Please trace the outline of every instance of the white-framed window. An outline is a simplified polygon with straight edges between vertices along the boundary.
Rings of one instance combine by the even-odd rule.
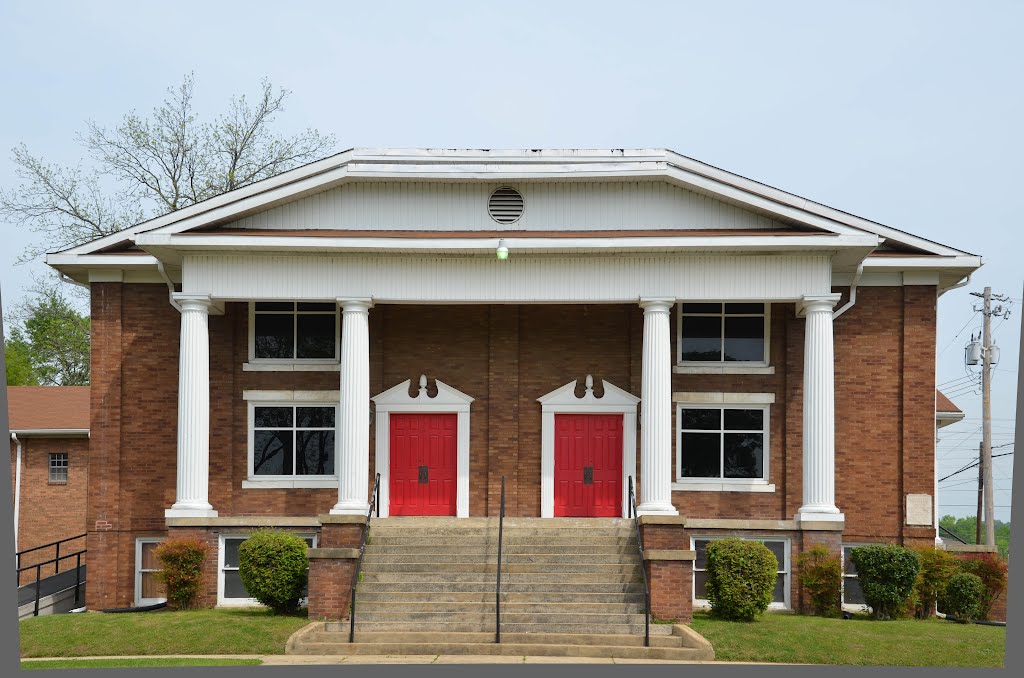
[[[238,555],[240,545],[251,535],[247,533],[235,533],[233,534],[222,534],[219,541],[218,558],[218,605],[228,607],[241,607],[259,605],[258,601],[249,595],[241,581]],[[310,548],[315,548],[317,541],[315,534],[305,533],[295,533],[299,537],[303,538]],[[308,597],[308,589],[303,591],[304,602]]]
[[[135,582],[135,602],[137,606],[151,605],[166,601],[164,584],[159,578],[158,573],[162,570],[161,565],[154,553],[155,548],[163,541],[163,537],[146,537],[136,539]]]
[[[50,453],[48,457],[48,481],[52,484],[66,484],[68,481],[68,453]]]
[[[286,481],[325,480],[330,485],[337,476],[335,468],[337,403],[317,402],[297,402],[249,401],[249,477],[250,481]]]
[[[733,365],[751,367],[767,367],[769,363],[770,304],[745,302],[683,302],[677,304],[677,365],[684,366]]]
[[[842,544],[842,607],[847,610],[858,611],[866,611],[868,607],[865,602],[857,572],[850,555],[851,550],[856,547],[870,545],[865,543],[858,543],[854,544]]]
[[[677,484],[712,484],[717,485],[767,483],[769,454],[769,423],[770,403],[747,403],[725,404],[684,402],[677,405],[676,418],[677,437],[676,480]]]
[[[773,552],[778,562],[778,567],[772,602],[769,607],[775,609],[790,609],[790,540],[785,538],[761,537],[743,537],[735,537],[736,538],[761,542]],[[691,547],[696,553],[693,568],[693,595],[694,605],[700,607],[709,607],[704,588],[707,578],[706,548],[710,542],[733,536],[731,535],[721,535],[719,536],[691,536]]]
[[[304,363],[321,364],[336,363],[339,359],[340,333],[340,316],[336,302],[312,302],[274,301],[270,302],[250,302],[249,313],[249,360],[254,363]]]

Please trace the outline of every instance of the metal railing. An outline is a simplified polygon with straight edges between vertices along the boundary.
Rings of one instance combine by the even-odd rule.
[[[501,640],[501,603],[500,599],[501,595],[502,546],[503,542],[503,521],[505,514],[505,477],[503,476],[501,480],[500,510],[499,515],[499,527],[498,540],[496,590],[496,621],[495,642],[500,644]]]
[[[16,553],[16,568],[19,572],[22,571],[21,560],[22,555],[51,547],[55,547],[55,554],[54,559],[50,561],[46,561],[47,564],[51,562],[55,563],[54,570],[54,574],[58,574],[58,561],[63,559],[60,554],[61,544],[85,538],[87,533],[74,536],[20,551]],[[20,587],[20,574],[17,582]],[[28,566],[24,569],[29,569],[34,566]]]
[[[356,600],[356,592],[365,550],[366,543],[369,531],[371,517],[375,514],[379,518],[379,503],[380,473],[375,474],[375,481],[371,497],[371,502],[368,509],[362,535],[359,558],[352,579],[350,593],[350,627],[349,642],[353,644],[354,638]]]
[[[53,563],[55,564],[55,575],[59,567],[59,562],[66,559],[75,558],[76,562],[75,571],[76,580],[75,585],[75,608],[80,607],[81,567],[81,556],[87,552],[84,548],[83,550],[31,565],[21,568],[17,568],[18,583],[20,584],[20,574],[24,571],[35,569],[35,583],[33,616],[39,616],[39,611],[41,595],[41,570],[43,566]]]
[[[946,534],[962,544],[966,544],[970,543],[963,539],[958,535],[946,528],[940,525],[939,527],[940,531]]]
[[[643,557],[643,544],[636,504],[636,500],[633,481],[633,477],[629,475],[628,482],[630,516],[633,520],[637,539],[642,575],[643,573],[645,604],[645,634],[644,643],[645,647],[649,647],[650,627],[650,590],[646,567]]]

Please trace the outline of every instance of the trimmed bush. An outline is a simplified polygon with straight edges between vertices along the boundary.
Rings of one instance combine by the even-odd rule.
[[[822,545],[818,545],[798,555],[799,580],[810,600],[814,615],[826,617],[838,617],[841,609],[842,583],[841,559]]]
[[[307,544],[301,537],[281,531],[265,530],[254,533],[239,546],[239,573],[242,583],[249,595],[276,613],[290,613],[297,609],[307,582],[308,572]]]
[[[707,578],[706,583],[706,594],[712,610],[712,615],[726,620],[753,621],[756,615],[764,612],[772,601],[778,566],[776,556],[763,544],[756,541],[727,538],[710,542],[707,546],[706,555]]]
[[[161,563],[162,569],[157,575],[165,585],[168,605],[176,609],[185,610],[193,608],[205,582],[204,567],[210,548],[207,543],[193,538],[177,538],[165,540],[154,549],[154,554]]]
[[[944,550],[926,546],[915,549],[920,563],[920,567],[914,589],[915,616],[920,619],[928,619],[934,615],[936,600],[942,596],[951,578],[960,571],[959,562],[953,555]]]
[[[981,600],[978,619],[987,620],[994,602],[1005,592],[1007,585],[1007,563],[1001,556],[991,553],[983,553],[970,558],[959,559],[960,570],[978,576],[984,585],[984,589]]]
[[[914,587],[920,567],[917,554],[909,549],[894,545],[871,545],[851,549],[850,553],[852,561],[856,568],[866,603],[871,608],[874,618],[881,620],[898,618],[908,607],[908,600],[914,592]]]
[[[959,572],[950,578],[942,598],[942,608],[944,613],[954,616],[960,623],[967,623],[979,617],[981,602],[985,587],[981,578],[976,575],[964,572]]]

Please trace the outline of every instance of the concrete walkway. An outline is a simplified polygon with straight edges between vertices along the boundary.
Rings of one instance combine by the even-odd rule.
[[[43,662],[57,660],[141,659],[180,658],[258,659],[268,666],[297,665],[365,664],[573,664],[720,664],[733,662],[697,661],[683,661],[643,659],[567,657],[531,656],[451,655],[336,655],[332,656],[314,655],[146,655],[142,656],[100,656],[76,657],[21,658],[25,662]]]

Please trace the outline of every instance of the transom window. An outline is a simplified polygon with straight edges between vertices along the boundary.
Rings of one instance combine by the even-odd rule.
[[[737,537],[741,539],[749,539],[761,542],[772,551],[778,562],[778,567],[776,581],[773,590],[772,607],[789,608],[789,579],[790,575],[789,546],[788,541],[783,539],[778,540],[755,538]],[[705,606],[709,603],[706,597],[705,586],[707,579],[706,547],[711,542],[725,537],[694,537],[693,542],[693,547],[695,551],[695,559],[693,567],[693,575],[694,589],[693,595],[695,603]]]
[[[336,405],[311,405],[281,405],[253,406],[253,430],[252,475],[257,477],[264,476],[281,477],[334,475]]]
[[[66,484],[68,480],[68,453],[50,453],[48,466],[49,472],[48,477],[50,483],[61,484]]]
[[[729,362],[768,363],[766,338],[767,324],[766,304],[761,303],[692,302],[680,304],[678,362]]]
[[[252,316],[252,358],[258,360],[336,360],[338,356],[338,312],[336,303],[304,302],[254,302]]]
[[[768,406],[743,407],[697,406],[688,404],[677,409],[677,424],[679,431],[677,450],[677,476],[680,481],[697,479],[736,480],[767,479],[766,467],[767,451]]]
[[[219,596],[221,604],[232,605],[254,605],[259,603],[246,590],[242,582],[239,572],[239,548],[249,535],[236,535],[222,537]],[[315,548],[316,544],[315,535],[298,534],[310,548]],[[303,599],[308,597],[308,584],[302,594]]]

